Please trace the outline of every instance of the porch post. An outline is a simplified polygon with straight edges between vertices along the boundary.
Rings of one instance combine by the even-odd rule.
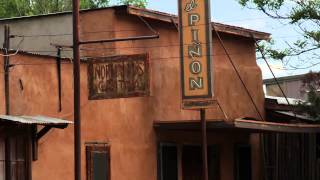
[[[208,180],[208,169],[207,152],[207,133],[206,126],[205,113],[205,109],[200,109],[201,126],[202,136],[202,154],[203,170],[203,180]]]

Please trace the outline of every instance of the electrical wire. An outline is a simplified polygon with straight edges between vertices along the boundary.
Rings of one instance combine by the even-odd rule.
[[[20,46],[24,40],[24,38],[22,38],[18,44],[17,46],[17,50],[12,54],[7,54],[9,50],[5,48],[3,49],[6,51],[6,55],[2,54],[0,54],[0,56],[4,57],[8,57],[17,55],[19,51]]]
[[[266,58],[264,52],[263,54],[263,50],[260,47],[258,43],[254,37],[255,36],[251,35],[254,41],[256,46],[260,53],[263,59],[267,65],[277,85],[285,99],[288,105],[288,106],[292,106],[291,105],[289,101],[280,84],[273,71],[272,70],[272,69]],[[292,107],[292,110],[296,119],[297,119],[297,117],[294,107]]]

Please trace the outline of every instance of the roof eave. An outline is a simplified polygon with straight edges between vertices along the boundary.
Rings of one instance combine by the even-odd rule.
[[[253,30],[234,26],[218,23],[213,22],[212,24],[217,31],[223,33],[225,33],[233,35],[240,36],[248,38],[252,38],[256,40],[270,40],[270,38],[271,34],[263,32]],[[134,15],[152,19],[161,21],[165,22],[178,24],[178,16],[161,12],[145,9],[135,7],[131,6],[127,6],[127,13],[131,15]]]

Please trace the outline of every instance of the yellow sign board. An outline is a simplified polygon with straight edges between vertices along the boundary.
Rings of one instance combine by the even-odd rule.
[[[180,43],[181,69],[182,99],[182,107],[185,109],[192,109],[207,108],[214,105],[212,88],[211,65],[212,38],[211,31],[210,9],[209,0],[179,0],[179,21]]]

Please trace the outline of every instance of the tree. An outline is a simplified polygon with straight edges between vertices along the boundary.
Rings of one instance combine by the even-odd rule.
[[[121,4],[130,5],[136,6],[137,7],[146,8],[147,2],[147,0],[121,0],[121,2],[120,0]]]
[[[286,47],[276,48],[274,39],[268,42],[263,42],[259,44],[261,49],[263,49],[263,53],[269,58],[276,60],[281,60],[286,67],[290,66],[292,68],[306,68],[311,67],[320,63],[318,59],[320,58],[320,0],[238,0],[242,6],[259,10],[271,18],[276,19],[284,23],[294,26],[301,35],[297,40],[293,41],[286,41]],[[295,63],[290,63],[291,59],[300,60],[298,65]]]
[[[72,0],[0,0],[0,18],[6,18],[23,16],[27,16],[41,14],[45,14],[58,12],[69,11],[72,9]],[[110,0],[80,0],[80,9],[88,9],[106,7],[110,5]],[[125,4],[132,5],[140,7],[145,8],[147,3],[146,0],[119,0],[118,2],[121,4]]]
[[[302,81],[303,83],[301,88],[307,91],[307,100],[306,102],[302,102],[298,105],[298,109],[300,113],[309,115],[309,116],[318,121],[320,121],[320,91],[319,93],[320,87],[320,72],[309,72],[309,73],[305,75]]]

